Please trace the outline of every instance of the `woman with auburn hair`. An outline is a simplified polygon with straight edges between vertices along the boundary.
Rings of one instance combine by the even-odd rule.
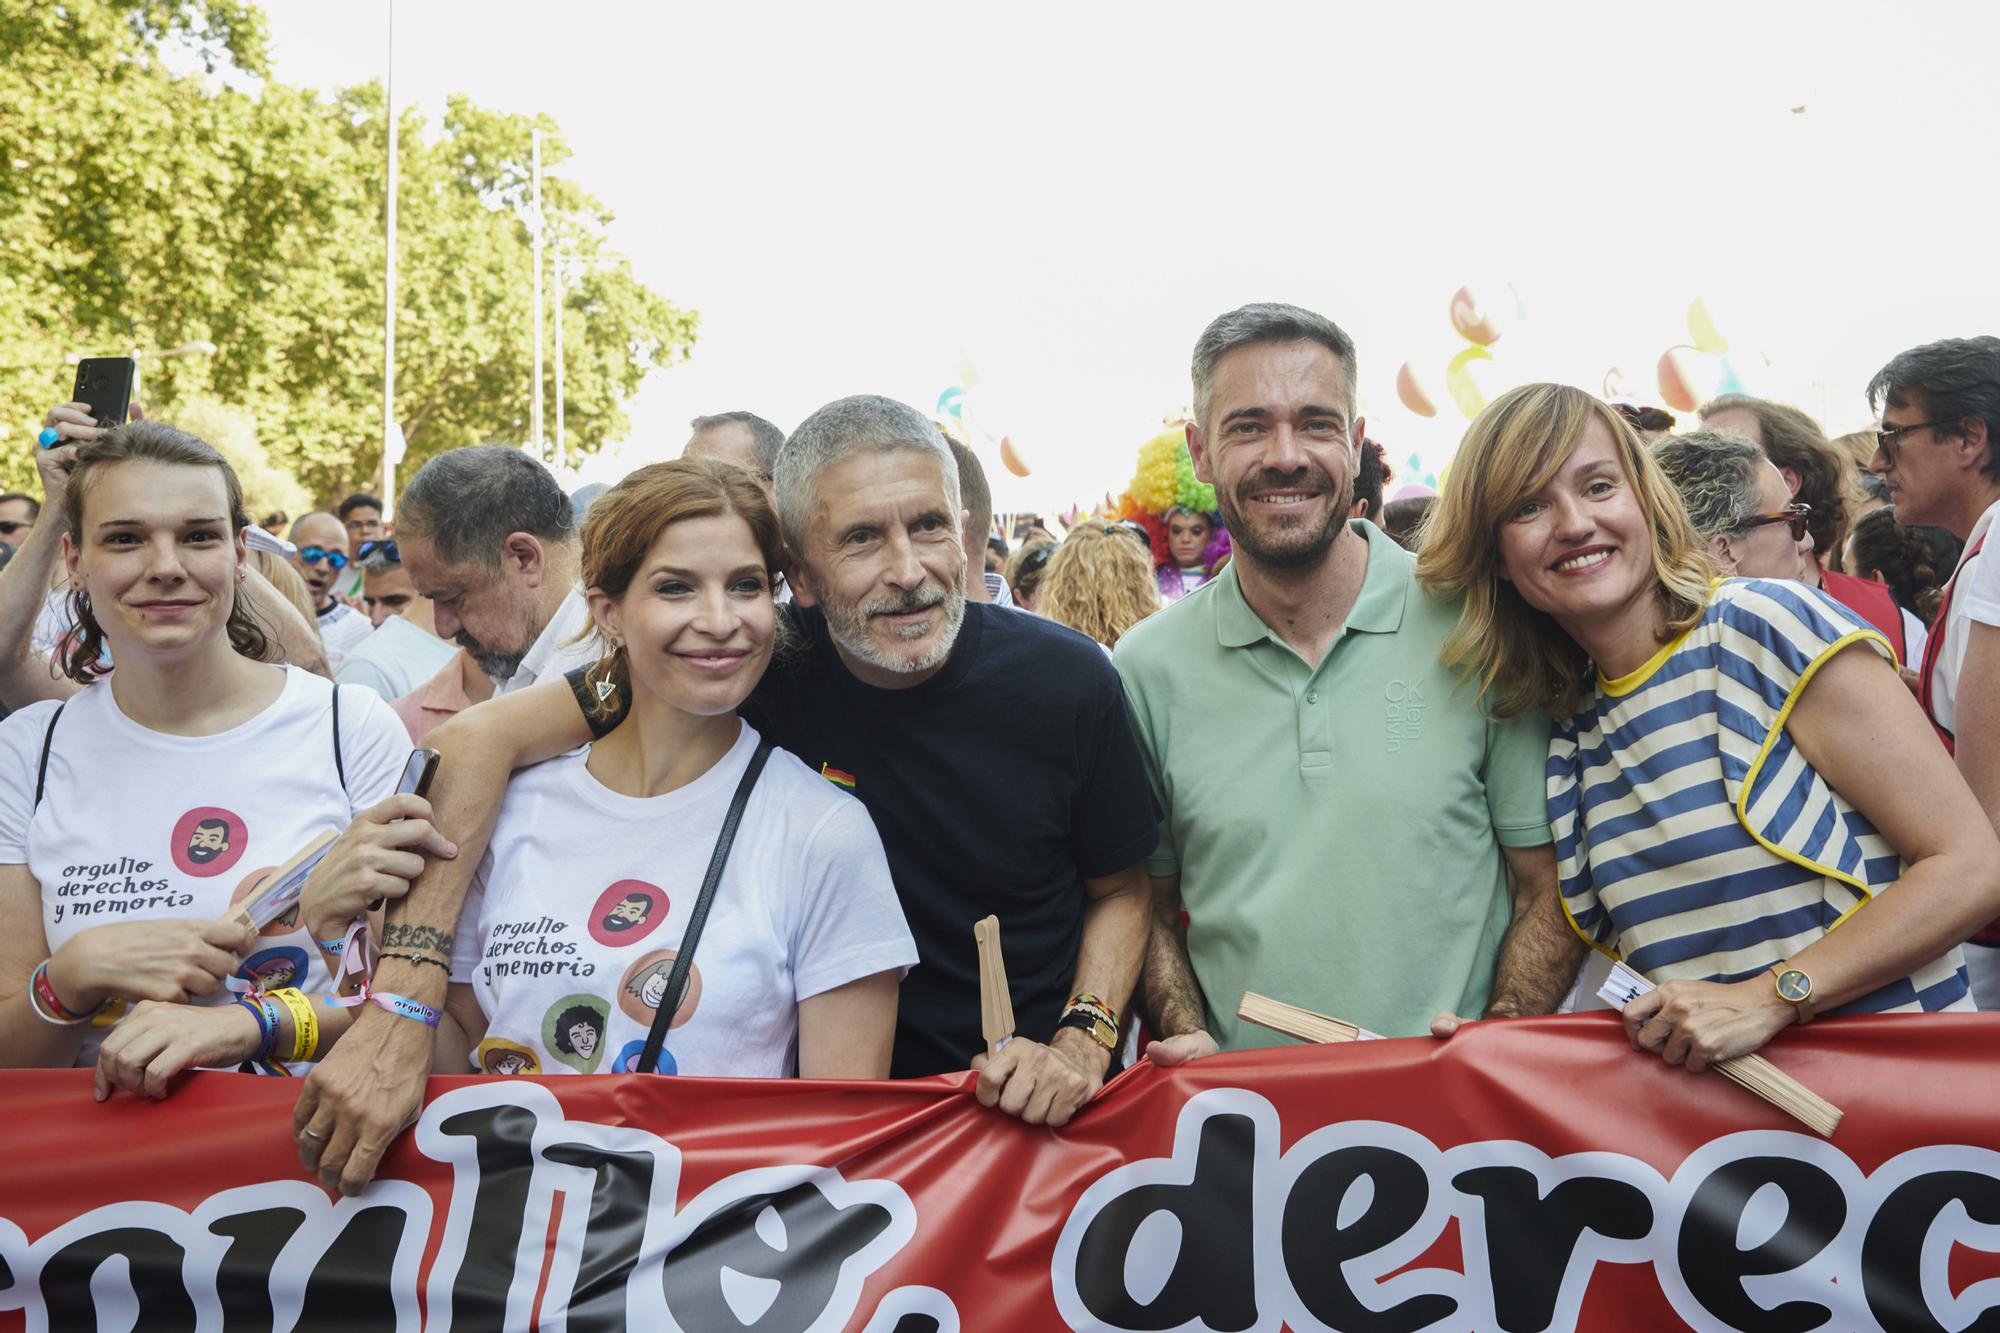
[[[1160,608],[1161,601],[1143,532],[1114,523],[1086,523],[1073,530],[1050,558],[1035,608],[1040,614],[1088,635],[1106,648],[1113,648],[1127,630]]]
[[[1503,716],[1539,707],[1556,719],[1549,755],[1549,802],[1565,909],[1579,936],[1659,983],[1624,1013],[1629,1040],[1693,1071],[1759,1049],[1784,1027],[1817,1014],[1971,1008],[1959,943],[2000,909],[2000,844],[1899,679],[1885,641],[1827,595],[1791,582],[1712,578],[1705,546],[1634,429],[1617,412],[1579,389],[1539,383],[1504,393],[1472,424],[1454,461],[1419,557],[1418,577],[1435,591],[1463,595],[1465,611],[1445,653]]]
[[[901,974],[918,960],[872,819],[859,801],[785,751],[773,750],[737,713],[781,646],[773,588],[789,558],[770,496],[749,473],[716,461],[685,460],[642,467],[594,501],[582,531],[582,572],[595,628],[609,651],[584,677],[602,708],[629,697],[625,719],[593,744],[514,774],[460,920],[434,1066],[441,1072],[577,1073],[634,1071],[661,1009],[667,1021],[657,1072],[744,1077],[885,1078],[889,1069]],[[672,983],[711,861],[721,854],[721,874],[677,996]]]

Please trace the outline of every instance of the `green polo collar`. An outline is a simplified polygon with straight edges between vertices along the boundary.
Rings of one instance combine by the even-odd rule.
[[[1412,580],[1413,557],[1372,523],[1350,519],[1350,529],[1368,543],[1368,562],[1362,589],[1342,628],[1369,633],[1392,633],[1401,627],[1407,594]],[[1245,647],[1265,639],[1283,643],[1247,603],[1236,576],[1234,559],[1217,578],[1215,594],[1218,641],[1223,647]]]

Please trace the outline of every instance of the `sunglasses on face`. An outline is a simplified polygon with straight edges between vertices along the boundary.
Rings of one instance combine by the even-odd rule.
[[[1753,516],[1742,524],[1740,530],[1745,531],[1758,527],[1776,523],[1789,523],[1791,537],[1794,542],[1801,541],[1806,537],[1811,510],[1810,504],[1795,502],[1774,513]]]
[[[400,553],[396,542],[392,539],[364,541],[357,550],[356,558],[364,561],[379,551],[391,562],[400,564]]]
[[[1950,426],[1956,423],[1949,420],[1930,420],[1901,426],[1879,428],[1874,434],[1879,448],[1893,466],[1901,444],[1902,437],[1915,431]]]
[[[325,564],[336,573],[345,568],[350,561],[343,552],[328,550],[318,546],[302,546],[298,553],[300,561],[305,564]]]

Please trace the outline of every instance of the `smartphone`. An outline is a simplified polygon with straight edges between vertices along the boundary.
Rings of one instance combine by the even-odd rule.
[[[412,751],[403,771],[397,787],[397,794],[412,794],[422,797],[426,797],[440,760],[440,753],[434,749],[418,748]],[[369,904],[369,911],[379,911],[384,905],[386,899],[377,899]]]
[[[440,757],[439,752],[433,749],[419,748],[413,750],[405,766],[396,790],[398,794],[413,794],[424,798],[435,775]]]
[[[138,363],[131,357],[84,358],[78,363],[72,400],[88,405],[92,417],[99,427],[111,427],[125,424],[138,384]]]

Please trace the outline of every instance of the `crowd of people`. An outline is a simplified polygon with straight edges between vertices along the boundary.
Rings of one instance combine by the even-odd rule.
[[[100,426],[80,403],[51,409],[37,460],[45,494],[0,499],[0,1064],[94,1068],[96,1095],[165,1096],[194,1067],[303,1077],[293,1125],[304,1164],[332,1187],[360,1189],[438,1071],[908,1078],[972,1069],[980,1102],[1034,1124],[1066,1124],[1146,1036],[1143,1058],[1171,1065],[1275,1039],[1235,1016],[1250,989],[1393,1036],[1451,1037],[1465,1022],[1559,1011],[1594,950],[1658,983],[1623,1014],[1632,1045],[1697,1072],[1819,1015],[2000,1007],[2000,564],[1979,558],[2000,501],[2000,338],[1937,342],[1895,355],[1864,390],[1880,428],[1835,442],[1797,408],[1735,394],[1705,405],[1688,430],[1664,412],[1543,383],[1502,394],[1472,424],[1437,496],[1386,496],[1392,471],[1355,407],[1356,347],[1333,321],[1295,306],[1258,303],[1216,317],[1194,344],[1191,419],[1148,449],[1125,501],[1097,517],[1000,534],[977,455],[909,405],[868,395],[827,403],[789,435],[745,411],[699,418],[680,458],[571,495],[520,449],[468,446],[429,460],[388,508],[375,494],[253,526],[230,466],[203,440],[153,420]],[[1017,1033],[986,1044],[973,923],[998,916]],[[315,836],[338,832],[290,909],[261,924],[244,906]],[[440,755],[427,796],[399,788],[413,745]]]

